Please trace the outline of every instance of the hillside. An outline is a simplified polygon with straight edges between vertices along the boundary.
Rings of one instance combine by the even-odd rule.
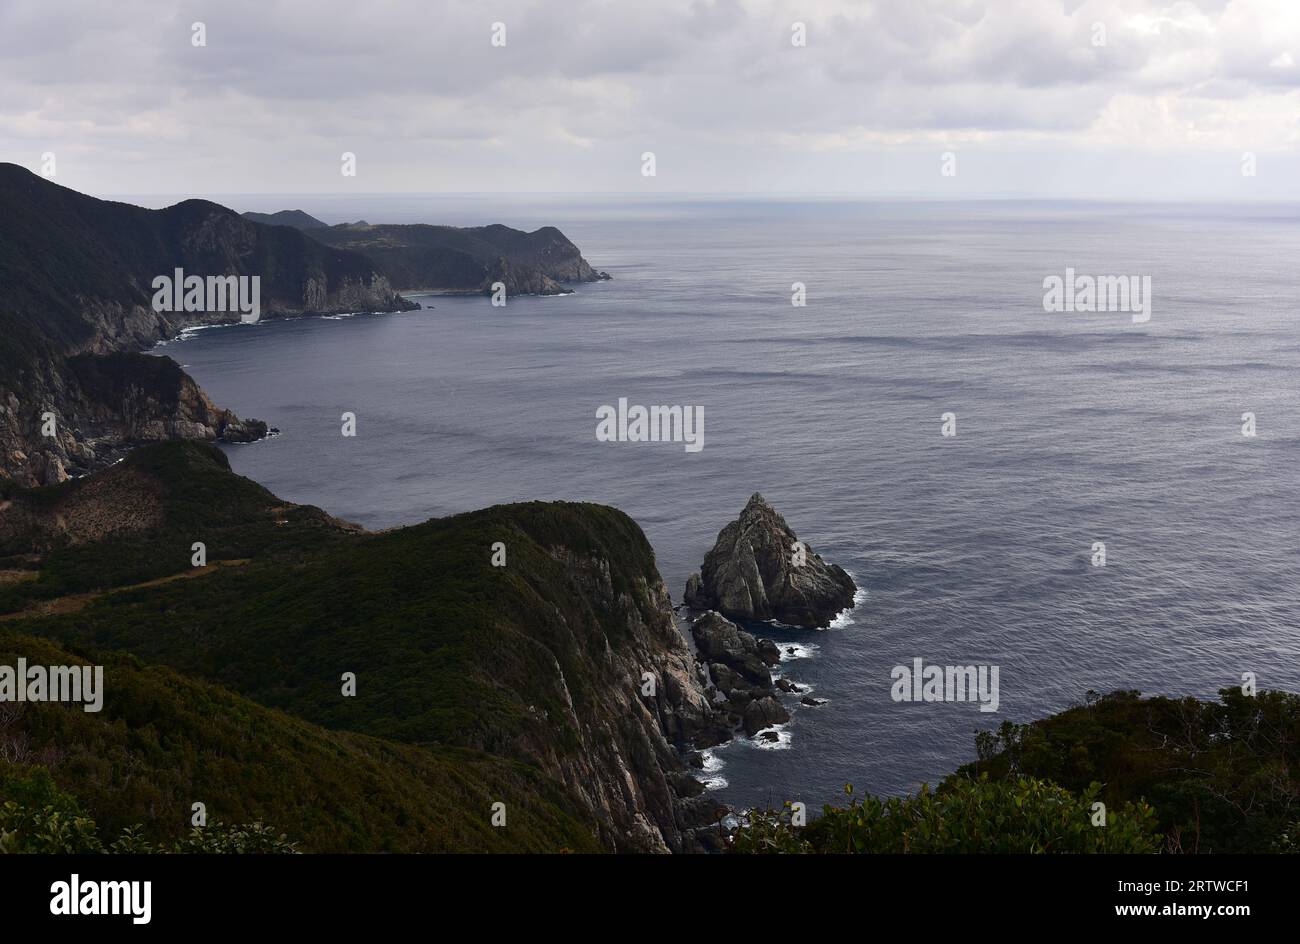
[[[693,830],[714,822],[718,809],[687,774],[679,749],[723,738],[677,626],[651,550],[639,528],[621,512],[593,504],[543,503],[503,506],[378,534],[347,531],[313,509],[296,509],[284,537],[267,533],[269,494],[234,475],[201,446],[172,444],[142,450],[130,460],[138,465],[99,497],[86,494],[94,485],[25,491],[14,496],[8,514],[80,501],[78,520],[115,514],[126,488],[136,489],[135,507],[154,509],[149,520],[81,535],[82,543],[52,551],[33,586],[76,587],[83,570],[103,572],[99,584],[120,585],[127,577],[116,561],[131,561],[141,547],[155,547],[166,568],[188,564],[190,540],[209,539],[209,562],[230,554],[242,561],[191,579],[137,585],[92,598],[77,610],[10,620],[12,631],[131,654],[215,684],[317,724],[421,746],[472,749],[529,765],[563,786],[600,824],[602,843],[624,850],[667,850],[694,847]],[[9,530],[28,545],[46,529],[22,523]],[[356,697],[340,697],[340,676],[356,672]],[[491,566],[492,544],[506,545],[507,566]],[[642,695],[645,672],[654,680],[654,693]],[[25,593],[11,590],[11,608]]]
[[[110,589],[192,571],[193,543],[202,541],[209,564],[269,556],[288,560],[355,534],[360,530],[313,507],[285,503],[256,483],[231,473],[224,453],[208,444],[182,442],[134,451],[121,463],[96,475],[44,488],[27,489],[0,483],[0,616],[30,607],[40,601]]]
[[[257,224],[220,205],[191,199],[157,211],[93,198],[58,185],[14,164],[0,164],[0,316],[6,324],[60,354],[99,353],[139,350],[190,325],[240,321],[238,312],[154,312],[152,280],[180,268],[191,274],[260,276],[262,317],[359,310],[397,310],[413,307],[398,296],[363,255],[319,244],[295,228]]]
[[[327,224],[298,209],[268,213],[246,212],[242,214],[244,218],[254,222],[269,225],[290,226],[305,231],[327,228]]]
[[[504,283],[508,295],[533,294],[548,295],[565,293],[569,284],[604,280],[610,276],[593,268],[583,257],[579,249],[555,227],[544,227],[530,233],[501,225],[467,228],[419,224],[399,225],[374,225],[362,222],[326,227],[304,214],[309,224],[294,223],[327,245],[364,254],[398,291],[426,290],[446,293],[487,294],[495,281]],[[284,211],[271,216],[289,218],[298,211]]]
[[[977,761],[960,767],[937,786],[903,797],[858,795],[847,785],[844,803],[827,806],[803,828],[793,824],[790,809],[753,811],[728,848],[741,853],[913,854],[990,853],[1258,854],[1300,852],[1300,695],[1277,691],[1244,692],[1239,688],[1225,688],[1218,703],[1191,698],[1141,697],[1138,692],[1088,693],[1084,703],[1027,725],[1004,721],[997,730],[976,733]]]
[[[283,834],[303,852],[512,852],[599,851],[596,831],[585,808],[534,768],[467,750],[415,748],[351,733],[331,732],[161,667],[147,666],[128,656],[68,649],[0,629],[0,664],[13,665],[20,656],[33,665],[104,665],[103,711],[85,713],[80,706],[48,703],[0,703],[0,801],[23,802],[26,783],[42,770],[96,822],[105,845],[136,823],[151,842],[178,838],[188,831],[194,802],[204,802],[210,824],[260,822]],[[492,827],[490,813],[494,802],[506,804],[506,826]]]
[[[158,211],[92,198],[55,184],[13,164],[0,164],[0,475],[27,484],[50,484],[112,464],[135,444],[174,439],[246,441],[266,434],[266,424],[243,420],[213,405],[187,375],[170,360],[139,357],[139,352],[191,325],[240,322],[240,311],[154,311],[153,279],[181,270],[189,276],[257,276],[260,280],[260,318],[357,310],[403,310],[417,307],[399,296],[363,255],[324,246],[291,227],[260,225],[214,203],[192,199]],[[54,416],[54,435],[49,435],[46,414]]]
[[[1143,798],[1154,806],[1168,851],[1209,854],[1300,850],[1300,695],[1270,690],[1247,696],[1238,688],[1225,688],[1218,703],[1189,698],[1141,697],[1138,692],[1121,691],[1102,696],[1091,693],[1087,703],[1030,724],[1004,723],[996,733],[988,732],[976,740],[980,759],[962,768],[954,777],[986,776],[1003,781],[1025,776],[1046,778],[1072,791],[1083,791],[1092,781],[1101,784],[1100,799],[1112,807]]]
[[[29,794],[41,768],[96,821],[105,841],[138,821],[155,842],[180,836],[189,804],[199,798],[226,824],[262,822],[308,851],[599,849],[624,851],[863,852],[1267,852],[1300,849],[1300,695],[1225,689],[1220,704],[1117,692],[1025,726],[1008,723],[976,737],[978,760],[910,798],[854,797],[796,829],[787,811],[755,812],[728,844],[714,825],[724,811],[689,774],[684,752],[726,739],[728,722],[711,707],[672,614],[645,535],[625,514],[599,505],[537,502],[496,507],[381,533],[367,533],[312,508],[288,504],[231,471],[219,450],[201,444],[171,443],[142,448],[111,470],[58,486],[0,492],[0,663],[71,664],[86,660],[107,666],[103,714],[57,705],[0,705],[0,799]],[[509,831],[484,825],[483,808],[499,800],[509,808]],[[208,568],[190,567],[192,539],[208,543]],[[1112,818],[1104,831],[1091,823],[1099,800]],[[342,693],[343,673],[355,673],[355,695]],[[497,541],[506,549],[504,567],[492,566]]]

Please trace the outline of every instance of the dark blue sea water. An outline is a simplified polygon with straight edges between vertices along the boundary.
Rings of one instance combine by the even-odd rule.
[[[867,592],[850,619],[830,631],[780,633],[808,653],[782,669],[828,704],[795,710],[778,746],[736,743],[714,752],[720,798],[738,804],[834,800],[844,785],[893,794],[936,780],[973,756],[973,731],[1043,716],[1081,700],[1088,689],[1210,696],[1254,671],[1261,686],[1300,690],[1300,344],[1296,302],[1300,215],[1297,210],[1016,203],[908,203],[393,196],[336,200],[249,198],[240,209],[277,210],[291,202],[328,220],[559,225],[612,280],[561,298],[514,298],[501,310],[484,299],[431,299],[435,310],[211,329],[165,347],[224,405],[282,428],[279,438],[228,450],[235,468],[284,497],[377,528],[514,500],[580,498],[625,509],[646,531],[675,600],[721,528],[760,490],[817,551],[848,569]],[[936,663],[1000,666],[1000,711],[982,715],[973,704],[898,704],[890,699],[890,669],[918,657]],[[1071,266],[1080,273],[1151,275],[1155,292],[1151,322],[1134,325],[1128,313],[1044,313],[1042,280]],[[703,406],[705,449],[688,455],[678,443],[597,443],[595,409],[625,396],[633,403]],[[358,414],[358,438],[340,437],[341,412]],[[793,281],[807,283],[808,307],[790,306]],[[957,437],[940,437],[942,413],[957,413]],[[1258,437],[1242,437],[1244,411],[1257,414]],[[1106,542],[1107,566],[1090,566],[1094,541]]]

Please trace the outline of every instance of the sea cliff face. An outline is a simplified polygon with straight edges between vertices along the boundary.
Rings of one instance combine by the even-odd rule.
[[[703,847],[698,830],[714,825],[721,807],[704,795],[701,785],[690,776],[681,754],[720,725],[674,618],[666,587],[656,572],[637,575],[631,591],[615,589],[609,559],[573,553],[570,548],[554,547],[548,551],[563,567],[575,598],[582,601],[589,627],[574,627],[580,637],[587,636],[594,677],[590,703],[575,702],[558,660],[554,665],[554,683],[561,697],[563,718],[548,717],[576,733],[576,750],[559,749],[550,736],[525,739],[524,748],[614,827],[610,839],[618,850],[667,852],[700,851]],[[605,623],[618,627],[617,634],[600,628]]]
[[[604,506],[547,503],[504,506],[380,534],[364,534],[317,511],[285,503],[232,472],[219,451],[187,441],[249,441],[268,428],[216,406],[173,360],[140,352],[188,327],[240,321],[239,311],[156,311],[150,283],[159,275],[257,275],[261,280],[261,317],[414,307],[393,290],[390,274],[357,252],[322,245],[292,227],[262,225],[200,200],[153,211],[90,199],[8,165],[0,165],[0,573],[0,615],[23,632],[124,652],[199,678],[330,731],[347,731],[420,750],[463,753],[486,773],[475,796],[508,798],[531,792],[565,814],[569,849],[577,827],[608,851],[696,851],[717,846],[716,821],[724,810],[687,771],[685,752],[729,737],[679,631],[650,546],[632,519]],[[476,290],[502,279],[513,292],[557,290],[558,280],[600,278],[557,230],[528,234],[492,227],[492,254],[460,230],[436,237],[469,242],[454,261]],[[438,805],[475,822],[487,812],[456,795]],[[355,698],[340,696],[341,668],[361,679]],[[500,539],[509,547],[509,563],[490,565],[487,550]],[[190,561],[195,541],[205,545],[209,567]],[[517,843],[524,849],[543,841],[541,826]],[[95,795],[110,814],[120,790]],[[452,848],[476,830],[441,834]],[[76,790],[75,771],[61,770],[60,786]],[[536,810],[514,808],[513,821],[537,819]],[[482,843],[483,848],[511,845],[508,833]],[[291,809],[285,797],[267,808]]]
[[[24,484],[53,483],[115,462],[130,446],[162,439],[245,441],[266,434],[266,425],[217,408],[172,361],[152,365],[123,355],[140,352],[193,326],[240,322],[239,310],[156,311],[153,281],[160,276],[257,276],[260,287],[260,319],[363,310],[386,311],[414,309],[362,255],[320,245],[295,229],[257,224],[217,204],[194,199],[157,211],[94,199],[59,186],[14,165],[0,164],[0,475]]]
[[[230,411],[216,407],[199,386],[171,358],[124,354],[83,355],[40,362],[18,383],[0,383],[0,446],[4,451],[3,471],[20,484],[53,484],[105,467],[122,458],[133,446],[171,440],[251,442],[268,434],[265,422],[241,419]]]
[[[398,294],[404,288],[471,294],[490,293],[499,282],[509,295],[564,293],[566,284],[609,278],[590,266],[573,243],[552,226],[528,233],[498,225],[471,228],[419,225],[324,224],[301,212],[243,216],[212,202],[192,199],[158,211],[98,200],[57,185],[15,165],[0,163],[0,475],[24,484],[53,483],[113,462],[134,444],[170,438],[243,441],[265,434],[265,423],[242,419],[213,405],[189,379],[169,370],[166,378],[128,361],[112,362],[127,369],[115,391],[128,397],[123,403],[80,384],[69,358],[140,352],[191,327],[238,323],[245,313],[231,310],[157,310],[154,280],[160,276],[257,276],[260,288],[259,319],[364,311],[402,311],[420,307]],[[56,435],[45,435],[47,412],[59,418]]]
[[[381,226],[360,222],[322,228],[323,224],[306,229],[312,237],[328,245],[363,253],[394,286],[403,291],[424,290],[452,294],[490,294],[495,284],[503,285],[508,296],[561,294],[571,290],[566,285],[607,280],[611,276],[590,266],[576,245],[554,226],[526,232],[501,225],[463,228],[418,224]]]

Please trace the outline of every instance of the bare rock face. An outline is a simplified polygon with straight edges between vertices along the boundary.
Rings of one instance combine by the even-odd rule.
[[[713,609],[734,620],[748,621],[774,619],[792,626],[827,627],[839,612],[852,606],[856,585],[842,568],[824,561],[806,542],[796,549],[797,537],[781,515],[757,492],[750,499],[737,521],[728,524],[719,534],[715,547],[707,553],[702,570],[688,579],[684,601],[695,609]]]
[[[754,737],[759,731],[777,724],[784,723],[790,720],[790,715],[777,698],[773,694],[752,700],[746,707],[743,716],[743,725],[747,735]]]
[[[769,667],[780,660],[768,661],[765,648],[761,648],[757,639],[714,611],[710,611],[692,624],[691,631],[702,661],[711,664],[719,664],[742,678],[747,685],[770,690],[773,684]]]
[[[636,575],[631,590],[617,591],[610,559],[556,545],[547,551],[568,573],[568,599],[578,605],[571,620],[554,610],[560,637],[570,639],[582,658],[566,673],[557,659],[554,664],[554,683],[562,694],[563,716],[550,715],[545,732],[518,746],[583,799],[611,830],[614,849],[629,852],[702,851],[701,844],[726,808],[703,796],[703,785],[688,774],[685,752],[725,741],[730,735],[725,718],[712,707],[676,623],[666,587],[657,573],[647,543],[644,570]],[[656,681],[651,694],[644,688],[646,675]]]
[[[770,640],[759,639],[738,627],[715,611],[709,611],[693,623],[691,629],[699,660],[707,667],[708,676],[720,697],[719,702],[731,725],[742,727],[750,737],[767,728],[790,720],[790,715],[777,696],[770,668],[780,662],[779,648]]]
[[[233,412],[215,406],[199,386],[171,358],[127,353],[82,355],[39,364],[12,391],[0,379],[0,477],[11,478],[21,485],[50,485],[109,466],[137,445],[170,440],[249,442],[265,437],[270,429],[260,420],[238,418]]]

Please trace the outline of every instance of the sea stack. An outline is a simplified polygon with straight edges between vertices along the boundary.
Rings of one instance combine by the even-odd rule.
[[[737,520],[723,527],[713,548],[707,554],[701,571],[688,579],[684,600],[689,607],[704,610],[713,609],[732,620],[747,621],[774,619],[791,626],[827,627],[839,612],[852,606],[856,587],[851,577],[839,566],[825,562],[808,544],[800,541],[784,519],[759,493],[753,494]]]

